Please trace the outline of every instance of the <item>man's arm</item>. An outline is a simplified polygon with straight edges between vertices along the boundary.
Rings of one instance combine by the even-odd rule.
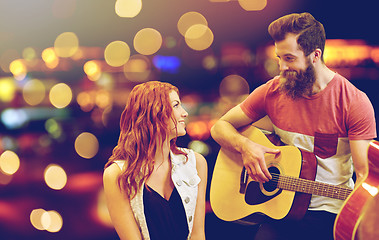
[[[265,147],[252,141],[238,132],[237,129],[251,124],[254,120],[250,118],[244,113],[239,105],[238,105],[230,110],[215,123],[211,130],[211,134],[214,140],[220,144],[223,147],[227,149],[237,151],[241,153],[244,165],[248,173],[253,180],[264,182],[271,180],[271,175],[268,170],[265,162],[264,153],[272,153],[274,154],[279,153],[279,150]]]
[[[368,150],[369,144],[371,140],[350,140],[350,146],[352,157],[353,162],[356,175],[356,186],[364,180],[368,173]]]

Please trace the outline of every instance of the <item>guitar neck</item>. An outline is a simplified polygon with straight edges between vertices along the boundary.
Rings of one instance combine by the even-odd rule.
[[[273,180],[277,182],[277,187],[281,189],[286,190],[305,193],[315,195],[328,197],[343,200],[345,200],[351,192],[353,190],[345,187],[337,186],[325,183],[308,180],[305,179],[288,176],[283,175],[273,174]]]

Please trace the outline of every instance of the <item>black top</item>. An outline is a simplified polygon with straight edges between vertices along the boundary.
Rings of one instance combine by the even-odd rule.
[[[185,212],[182,201],[179,194],[175,188],[174,188],[168,201],[150,187],[146,188],[145,185],[143,195],[144,208],[145,216],[151,240],[186,240],[189,233],[187,221]]]

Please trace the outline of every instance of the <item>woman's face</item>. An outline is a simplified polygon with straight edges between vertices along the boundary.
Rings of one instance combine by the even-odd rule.
[[[188,114],[184,109],[181,104],[181,102],[178,95],[176,91],[171,91],[169,94],[170,102],[173,109],[173,118],[175,122],[170,121],[170,130],[171,128],[170,136],[170,140],[174,138],[179,136],[183,136],[186,134],[185,125],[185,119],[188,115]],[[176,130],[175,127],[175,123],[176,125]]]

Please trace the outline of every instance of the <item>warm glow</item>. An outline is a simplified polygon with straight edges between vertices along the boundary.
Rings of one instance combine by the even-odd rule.
[[[49,96],[50,101],[54,107],[55,106],[57,108],[63,108],[67,106],[71,102],[72,98],[72,93],[71,89],[68,85],[63,83],[59,83],[52,87],[50,91]]]
[[[26,103],[27,103],[32,106],[35,106],[41,103],[45,97],[45,86],[42,81],[41,81],[37,79],[32,79],[25,84],[23,88],[23,97]]]
[[[10,72],[13,74],[15,79],[18,80],[22,80],[25,78],[27,71],[27,69],[24,60],[20,59],[18,59],[11,62],[9,68]]]
[[[44,61],[46,66],[51,69],[53,69],[58,66],[59,62],[59,59],[55,52],[53,48],[48,48],[44,50],[43,49],[41,56]]]
[[[112,100],[111,96],[109,92],[104,90],[101,90],[97,92],[95,102],[98,107],[102,109],[104,109],[112,104]]]
[[[196,24],[196,25],[191,26],[187,31],[185,35],[185,41],[189,47],[195,50],[199,51],[204,50],[210,47],[213,42],[214,38],[214,36],[212,32],[208,27],[208,26],[200,24]]]
[[[193,121],[188,124],[186,129],[189,136],[194,140],[205,140],[209,138],[210,136],[210,132],[208,128],[208,125],[203,121]]]
[[[124,74],[127,79],[134,82],[142,82],[147,81],[149,76],[150,76],[151,70],[151,63],[149,59],[145,56],[141,55],[133,55],[130,59],[124,66]]]
[[[364,41],[354,40],[350,41],[337,39],[326,40],[326,43],[324,53],[324,60],[327,65],[332,66],[354,66],[371,57],[371,47],[367,46]]]
[[[57,55],[57,56],[65,58],[73,56],[75,54],[79,47],[79,42],[78,38],[75,33],[71,32],[64,32],[57,37],[54,43],[54,49]]]
[[[35,50],[33,49],[35,48],[29,47],[28,47],[24,49],[22,53],[23,58],[28,61],[30,61],[36,58],[37,55]]]
[[[267,5],[267,0],[238,0],[239,3],[242,8],[247,11],[259,11],[264,9]]]
[[[59,232],[61,229],[63,225],[63,220],[61,216],[58,212],[51,210],[52,211],[47,211],[43,213],[41,217],[41,221],[42,225],[46,231],[51,232]]]
[[[82,110],[82,111],[87,112],[91,111],[95,105],[90,93],[86,92],[80,92],[77,96],[77,102]]]
[[[88,78],[92,81],[97,81],[100,77],[102,73],[101,66],[99,62],[95,60],[91,60],[87,62],[86,62],[83,67],[84,72],[87,74]]]
[[[6,185],[10,183],[12,181],[13,175],[9,175],[4,173],[1,171],[0,172],[0,185]]]
[[[40,208],[41,209],[35,209],[31,212],[30,217],[30,221],[34,228],[38,229],[39,230],[45,230],[44,226],[43,226],[41,221],[42,217],[42,215],[46,212],[45,210]]]
[[[4,102],[8,102],[12,101],[15,96],[16,90],[16,86],[14,82],[11,78],[1,78],[0,81],[0,101]]]
[[[362,182],[362,187],[367,190],[368,193],[369,191],[370,195],[375,196],[378,194],[379,190],[379,188],[378,188],[379,186],[374,186],[371,185],[365,182],[363,184]]]
[[[208,26],[208,23],[205,17],[201,14],[197,12],[187,12],[181,16],[177,24],[178,31],[179,31],[182,36],[185,36],[186,33],[191,26],[199,24],[202,25]]]
[[[6,174],[11,175],[12,175],[15,173],[16,173],[20,166],[20,160],[16,153],[12,152],[14,151],[6,150],[0,156],[0,170]]]
[[[114,41],[107,45],[105,49],[104,54],[104,58],[108,65],[115,67],[118,67],[123,65],[129,60],[130,54],[130,49],[128,45],[125,42],[121,41]]]
[[[67,177],[66,173],[64,169],[58,165],[54,164],[51,164],[47,166],[44,172],[44,178],[47,185],[51,188],[55,190],[61,190],[66,185],[67,181]]]
[[[223,98],[229,102],[236,103],[238,103],[244,99],[249,93],[249,86],[246,80],[242,77],[238,75],[233,74],[226,77],[221,81],[219,89],[221,99],[222,98]]]
[[[157,52],[160,48],[162,44],[162,37],[160,33],[156,30],[151,28],[145,28],[136,33],[133,43],[136,51],[141,54],[146,55],[151,55]]]
[[[87,132],[83,132],[76,138],[75,143],[75,149],[78,155],[84,158],[88,159],[92,158],[97,154],[99,147],[99,143],[95,135],[92,134]]]
[[[206,56],[203,60],[202,65],[205,69],[210,70],[212,70],[216,68],[217,66],[217,59],[213,56],[210,55]]]
[[[140,12],[142,8],[142,0],[117,0],[115,4],[115,11],[118,16],[128,18],[132,18],[138,15]]]

